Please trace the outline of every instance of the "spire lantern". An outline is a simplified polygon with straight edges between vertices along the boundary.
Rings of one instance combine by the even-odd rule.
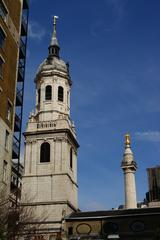
[[[49,51],[49,57],[55,57],[59,58],[59,52],[60,48],[58,42],[56,32],[56,28],[58,16],[54,16],[53,19],[53,32],[49,48],[48,47]]]

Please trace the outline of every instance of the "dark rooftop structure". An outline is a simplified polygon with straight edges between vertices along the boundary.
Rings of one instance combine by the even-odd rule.
[[[145,208],[130,209],[118,210],[100,211],[82,212],[77,212],[73,213],[65,218],[66,224],[66,231],[68,235],[68,239],[101,239],[112,239],[135,240],[147,240],[160,239],[160,208],[149,208],[147,207]]]

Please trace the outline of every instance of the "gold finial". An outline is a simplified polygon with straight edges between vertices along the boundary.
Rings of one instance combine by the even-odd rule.
[[[56,22],[58,18],[58,16],[53,16],[53,23],[54,29],[54,33],[56,33]]]
[[[130,141],[130,136],[131,135],[127,134],[125,136],[125,143],[126,147],[128,144],[130,147],[131,139]]]

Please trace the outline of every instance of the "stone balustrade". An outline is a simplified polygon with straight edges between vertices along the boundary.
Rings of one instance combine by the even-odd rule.
[[[37,129],[50,128],[56,127],[56,121],[44,121],[42,122],[38,122],[37,125]]]

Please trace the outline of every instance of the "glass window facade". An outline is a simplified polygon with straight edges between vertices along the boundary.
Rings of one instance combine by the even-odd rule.
[[[2,79],[3,75],[3,66],[4,62],[2,58],[0,56],[0,76]]]
[[[8,13],[6,8],[2,0],[0,0],[0,15],[4,20],[5,22],[7,19],[7,15]]]
[[[2,28],[0,26],[0,48],[3,48],[5,42],[5,38],[6,38],[5,34]]]

